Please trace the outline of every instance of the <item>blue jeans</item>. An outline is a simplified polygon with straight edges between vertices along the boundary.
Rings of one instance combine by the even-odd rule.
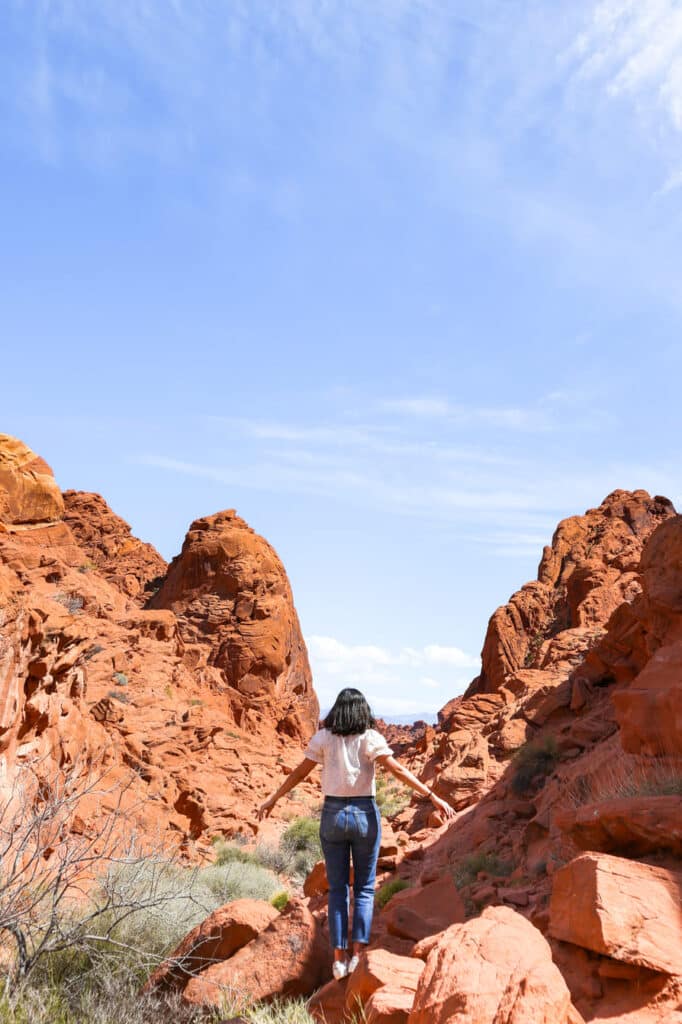
[[[328,797],[324,801],[320,826],[320,838],[325,859],[329,889],[328,900],[330,937],[333,948],[347,949],[348,943],[349,885],[351,854],[354,872],[354,903],[352,933],[352,942],[368,943],[373,915],[376,869],[381,837],[381,819],[374,797]]]

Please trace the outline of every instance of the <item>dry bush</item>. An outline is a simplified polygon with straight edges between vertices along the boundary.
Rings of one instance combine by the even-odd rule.
[[[139,994],[142,981],[191,929],[220,905],[240,897],[270,899],[281,887],[276,875],[257,864],[237,860],[202,868],[187,868],[161,844],[142,843],[130,833],[131,807],[124,808],[125,788],[108,786],[106,775],[75,765],[47,783],[41,775],[44,765],[37,763],[20,768],[13,786],[0,804],[0,960],[6,973],[0,993],[0,1024],[165,1024],[170,1019],[176,1024],[209,1023],[218,1016],[181,1007],[176,996]],[[93,802],[112,808],[96,835],[75,834],[72,827],[82,801]],[[281,1005],[252,1018],[260,1024],[307,1021],[301,1004]]]
[[[42,774],[46,761],[23,765],[17,770],[12,786],[0,802],[0,939],[3,964],[12,963],[11,976],[14,981],[28,976],[43,957],[67,950],[80,950],[95,958],[102,945],[117,946],[127,953],[126,922],[143,912],[160,913],[178,894],[163,883],[169,872],[177,869],[162,842],[142,844],[130,827],[131,808],[126,805],[127,787],[109,785],[106,775],[82,764],[70,766],[48,781]],[[73,829],[80,807],[95,802],[110,809],[98,830]],[[7,940],[12,937],[13,956]]]
[[[383,817],[387,819],[391,819],[407,807],[410,803],[412,795],[407,787],[393,778],[388,772],[379,768],[376,777],[376,802]]]
[[[579,779],[569,788],[568,803],[576,807],[588,804],[599,803],[614,799],[647,796],[682,795],[682,757],[674,754],[650,756],[627,754],[618,743],[614,748],[612,755],[592,774]]]

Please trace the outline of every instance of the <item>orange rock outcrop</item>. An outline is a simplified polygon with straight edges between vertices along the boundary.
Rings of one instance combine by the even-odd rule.
[[[275,551],[232,510],[194,521],[189,529],[181,553],[174,559],[157,593],[151,598],[150,607],[169,609],[175,614],[186,650],[196,656],[198,670],[211,670],[229,685],[231,706],[236,721],[256,733],[274,721],[279,732],[301,740],[316,728],[320,710],[311,685],[311,673],[287,575]]]
[[[78,761],[105,769],[108,787],[121,787],[133,824],[150,834],[165,833],[189,853],[200,852],[216,834],[254,833],[256,805],[300,756],[301,745],[317,723],[317,704],[287,575],[271,546],[230,512],[193,524],[181,556],[169,568],[152,546],[139,541],[98,495],[68,491],[62,496],[48,466],[17,440],[0,434],[0,752],[3,756],[2,788],[6,793],[18,764],[39,763],[46,776]],[[96,830],[100,809],[93,804],[85,827]]]

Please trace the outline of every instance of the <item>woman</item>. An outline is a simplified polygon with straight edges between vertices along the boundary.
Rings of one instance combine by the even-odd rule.
[[[334,950],[333,974],[336,979],[342,979],[357,966],[359,954],[369,940],[374,904],[375,875],[381,836],[381,819],[375,800],[375,764],[379,763],[399,780],[429,799],[447,819],[454,815],[454,810],[396,760],[385,740],[375,728],[376,724],[365,697],[358,689],[346,688],[339,693],[320,730],[311,739],[302,762],[295,768],[282,785],[259,809],[258,818],[268,817],[278,800],[305,778],[318,763],[322,766],[322,789],[325,797],[320,824],[320,837],[327,870],[330,939]],[[350,862],[352,853],[354,904],[352,928],[352,958],[347,961]]]

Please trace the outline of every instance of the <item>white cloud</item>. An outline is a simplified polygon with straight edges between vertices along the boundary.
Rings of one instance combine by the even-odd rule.
[[[451,407],[446,399],[432,397],[414,397],[408,398],[383,400],[381,407],[386,410],[392,412],[404,413],[420,417],[441,417],[450,415]]]
[[[444,664],[459,668],[477,668],[480,664],[480,659],[474,658],[457,647],[445,646],[434,644],[426,646],[423,651],[423,655],[427,661],[438,664]]]
[[[501,407],[489,406],[470,406],[450,402],[443,398],[425,397],[416,396],[396,399],[386,399],[379,404],[385,411],[423,418],[447,419],[456,424],[481,424],[494,428],[533,431],[545,431],[553,428],[553,423],[545,410],[538,408]]]
[[[682,9],[676,0],[605,0],[594,7],[590,26],[579,36],[574,49],[580,60],[579,75],[584,78],[600,80],[610,97],[631,97],[636,104],[640,115],[646,114],[646,108],[663,112],[677,131],[682,131]]]
[[[463,691],[480,666],[480,660],[455,647],[431,643],[422,647],[405,646],[395,650],[372,644],[349,644],[331,636],[313,635],[306,638],[316,690],[324,709],[331,704],[340,688],[347,685],[355,686],[364,691],[377,714],[425,713],[432,712],[452,697]],[[442,695],[439,700],[421,692],[438,690]]]

